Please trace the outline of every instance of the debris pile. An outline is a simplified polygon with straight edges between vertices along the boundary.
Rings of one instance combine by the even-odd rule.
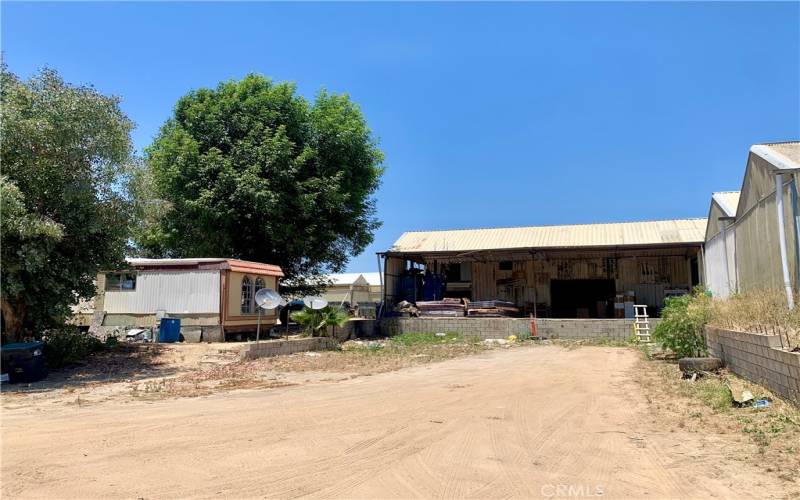
[[[465,306],[461,299],[453,298],[445,298],[441,300],[431,301],[418,301],[416,305],[420,312],[420,316],[427,317],[463,317],[465,312]]]
[[[399,303],[395,306],[395,311],[401,316],[411,317],[415,317],[419,316],[419,311],[417,307],[413,304],[409,302],[404,300]]]
[[[497,300],[487,300],[483,301],[473,301],[468,303],[466,307],[467,311],[467,316],[474,317],[514,317],[519,315],[519,310],[514,303]]]
[[[355,340],[350,340],[341,344],[341,351],[366,350],[372,350],[381,349],[385,347],[387,342],[386,340],[375,340],[371,341]]]

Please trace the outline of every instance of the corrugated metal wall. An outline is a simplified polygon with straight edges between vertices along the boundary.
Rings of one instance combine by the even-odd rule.
[[[405,264],[404,259],[397,257],[390,257],[386,256],[384,263],[384,283],[386,299],[387,304],[392,305],[398,301],[397,297],[398,287],[398,277],[403,273]]]
[[[636,291],[637,301],[653,306],[662,307],[666,289],[678,287],[691,288],[691,272],[689,256],[683,255],[669,255],[669,251],[649,250],[633,255],[617,255],[599,252],[588,254],[563,254],[513,262],[513,270],[499,270],[499,263],[501,259],[484,262],[473,262],[472,267],[472,300],[504,299],[523,305],[535,302],[550,304],[550,280],[613,279],[618,291]]]
[[[160,309],[170,314],[220,313],[220,270],[205,271],[140,271],[137,275],[136,289],[131,291],[105,291],[103,307],[108,314],[120,313],[125,314],[153,314]]]

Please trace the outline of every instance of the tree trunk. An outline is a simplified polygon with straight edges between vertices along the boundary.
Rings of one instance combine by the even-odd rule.
[[[22,323],[25,313],[25,304],[21,299],[17,299],[13,304],[4,298],[0,303],[2,313],[4,332],[12,342],[20,341],[22,336]]]

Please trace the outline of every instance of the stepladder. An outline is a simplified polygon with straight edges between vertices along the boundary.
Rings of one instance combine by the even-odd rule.
[[[637,342],[651,342],[649,317],[647,313],[647,305],[634,305],[634,329]]]

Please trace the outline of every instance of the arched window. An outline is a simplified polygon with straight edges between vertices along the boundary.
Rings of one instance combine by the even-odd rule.
[[[242,280],[241,293],[241,314],[248,314],[252,313],[253,297],[253,290],[251,281],[248,276],[244,276]]]
[[[260,277],[259,277],[255,279],[254,292],[254,307],[258,307],[255,303],[255,293],[256,293],[261,289],[265,288],[265,284],[264,280]]]

